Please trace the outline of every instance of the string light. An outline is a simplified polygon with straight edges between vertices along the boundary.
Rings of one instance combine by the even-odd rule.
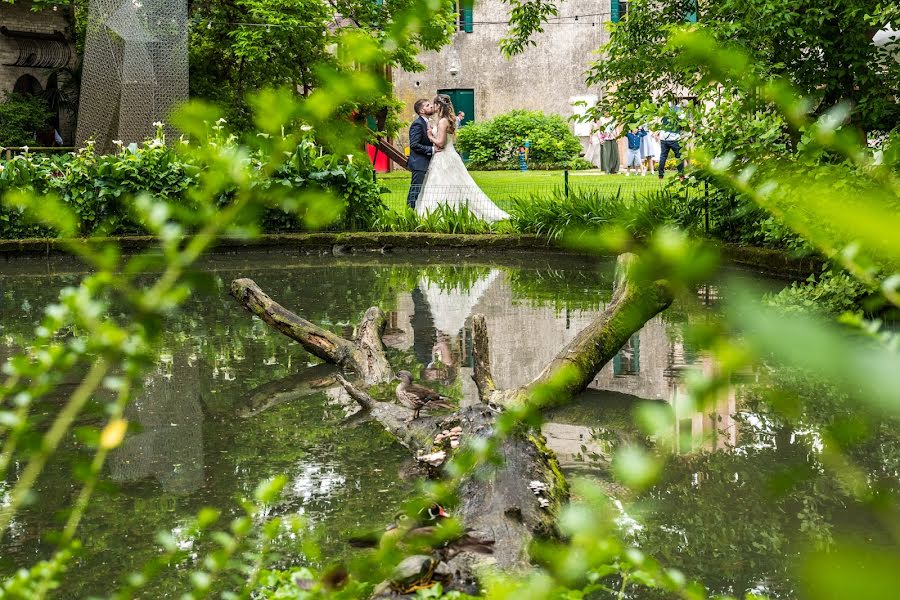
[[[207,23],[207,28],[211,29],[214,24],[218,26],[245,27],[265,27],[269,32],[272,28],[291,29],[321,29],[326,28],[330,25],[281,24],[257,22],[231,21],[219,21],[191,19],[190,23]],[[595,17],[609,17],[611,13],[605,12],[603,13],[593,13],[552,17],[547,20],[543,25],[582,25],[596,27],[597,23]],[[484,21],[472,20],[471,25],[497,25],[510,26],[509,21]],[[585,18],[593,18],[588,22]],[[336,22],[331,25],[338,27]],[[371,27],[372,30],[378,27]]]

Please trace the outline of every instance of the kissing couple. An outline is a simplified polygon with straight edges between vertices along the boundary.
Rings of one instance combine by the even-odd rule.
[[[446,206],[455,210],[465,207],[475,216],[485,221],[492,222],[508,219],[509,215],[490,200],[471,177],[454,145],[456,130],[456,115],[449,96],[440,93],[432,100],[418,99],[413,106],[417,116],[409,128],[409,149],[408,169],[412,172],[411,184],[407,199],[407,205],[423,217],[441,206]]]

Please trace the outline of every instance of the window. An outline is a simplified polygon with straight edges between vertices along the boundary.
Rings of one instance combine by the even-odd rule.
[[[615,23],[618,23],[621,19],[627,15],[628,9],[628,0],[611,0],[610,7],[610,20]],[[697,22],[698,18],[697,0],[690,0],[689,5],[691,6],[685,10],[685,21],[690,22]]]
[[[467,33],[473,33],[473,0],[457,0],[457,31],[461,31]]]
[[[686,22],[697,22],[698,18],[698,13],[697,0],[692,0],[690,3],[691,7],[686,11],[685,18]]]
[[[610,7],[610,20],[615,23],[619,22],[622,18],[626,16],[628,7],[628,2],[625,0],[611,0]]]

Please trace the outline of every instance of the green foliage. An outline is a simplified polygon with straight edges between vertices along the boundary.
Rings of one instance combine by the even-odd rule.
[[[538,111],[515,110],[489,120],[471,123],[460,129],[458,133],[457,144],[462,152],[467,153],[470,168],[477,168],[483,164],[506,164],[511,169],[518,169],[518,151],[528,140],[530,144],[529,163],[567,164],[577,158],[582,149],[577,139],[572,133],[568,124],[558,115],[546,115]]]
[[[795,282],[778,293],[767,297],[767,303],[771,306],[786,312],[807,312],[819,314],[823,316],[837,317],[845,313],[858,311],[864,299],[872,293],[866,286],[846,272],[835,268],[826,268],[818,278],[812,275],[804,282]]]
[[[577,157],[568,161],[562,162],[538,162],[528,161],[528,169],[532,171],[553,171],[566,170],[575,171],[595,169],[595,166],[581,157]],[[514,164],[510,162],[494,162],[490,163],[481,163],[477,165],[468,165],[472,168],[481,171],[515,171],[519,170],[519,166],[517,162]]]
[[[54,156],[25,154],[6,162],[0,176],[0,194],[16,189],[54,195],[71,210],[79,225],[75,234],[81,236],[103,235],[146,234],[149,226],[129,206],[134,197],[145,194],[164,199],[185,210],[196,207],[191,195],[203,177],[201,166],[194,163],[190,152],[184,151],[184,144],[167,145],[160,129],[156,138],[134,148],[122,148],[115,154],[98,156],[91,145],[73,154]],[[305,228],[321,228],[332,224],[342,213],[341,227],[350,229],[368,226],[381,206],[377,186],[371,181],[369,166],[364,157],[353,160],[325,152],[313,141],[312,130],[302,130],[296,148],[271,176],[260,180],[257,185],[274,199],[263,211],[262,227],[269,232],[296,231]],[[52,229],[37,226],[22,216],[22,210],[9,205],[0,212],[0,238],[52,237]],[[236,149],[236,138],[228,136],[221,121],[210,126],[204,144],[229,150]],[[328,211],[316,214],[309,212],[313,204],[306,201],[309,193],[328,192],[335,199]],[[219,204],[225,206],[233,200],[233,189],[222,189],[218,197]],[[264,160],[263,150],[257,150],[248,160],[260,168]]]
[[[267,87],[289,86],[302,96],[307,96],[326,81],[325,65],[345,71],[355,69],[330,51],[338,36],[331,28],[340,19],[352,19],[356,28],[377,43],[382,43],[385,31],[402,30],[415,21],[417,27],[401,38],[393,37],[390,51],[385,44],[379,55],[380,64],[371,66],[374,73],[398,65],[408,71],[422,70],[415,57],[420,49],[436,50],[448,42],[453,28],[455,13],[451,3],[445,2],[436,7],[427,20],[422,20],[415,9],[417,0],[383,3],[375,3],[364,0],[291,0],[275,3],[262,0],[201,0],[191,3],[190,15],[196,24],[192,27],[189,44],[190,60],[190,84],[192,96],[212,102],[226,108],[226,116],[239,132],[253,130],[248,94]],[[384,95],[374,98],[350,98],[339,107],[344,118],[354,114],[375,117],[378,131],[393,134],[399,126],[397,102],[391,95]]]
[[[548,196],[536,196],[514,199],[510,210],[512,227],[518,232],[536,234],[555,241],[568,234],[589,231],[596,231],[604,227],[618,228],[636,237],[647,237],[656,227],[666,224],[678,225],[686,229],[694,228],[699,222],[700,213],[684,197],[667,190],[637,194],[633,198],[585,189],[574,188],[566,198],[560,190]]]
[[[419,232],[445,234],[485,234],[509,231],[507,222],[489,223],[477,217],[465,206],[457,210],[446,205],[439,205],[437,209],[423,216],[408,207],[404,207],[403,211],[399,212],[384,208],[374,221],[372,227],[374,231],[397,232]]]
[[[646,535],[661,537],[658,556],[637,547],[642,537],[623,532],[624,507],[595,484],[576,483],[574,498],[559,514],[559,539],[542,539],[529,550],[537,566],[529,572],[493,574],[480,583],[487,598],[676,597],[702,599],[710,596],[705,586],[677,567],[686,530],[698,531],[696,504],[710,505],[705,489],[717,487],[740,494],[741,502],[719,502],[713,525],[739,529],[738,548],[717,547],[699,557],[708,562],[711,585],[749,598],[784,594],[817,600],[832,597],[885,598],[897,590],[897,541],[897,465],[896,420],[900,412],[900,375],[896,339],[875,322],[845,320],[840,327],[818,315],[770,311],[737,292],[720,316],[708,313],[688,333],[714,367],[685,376],[681,398],[697,411],[715,407],[734,377],[749,371],[758,377],[769,413],[781,421],[816,425],[804,444],[793,443],[783,428],[759,432],[753,448],[762,456],[767,444],[799,454],[781,479],[756,474],[741,453],[696,463],[676,457],[676,411],[644,413],[638,422],[653,448],[641,440],[626,440],[611,459],[617,484],[634,497],[644,493],[678,508],[675,529],[661,522]],[[173,201],[145,194],[128,203],[128,213],[160,241],[154,252],[128,256],[113,242],[91,245],[70,241],[72,249],[93,272],[66,289],[42,313],[31,344],[6,362],[0,388],[0,470],[8,481],[0,511],[0,536],[8,533],[42,473],[92,399],[102,405],[100,435],[84,439],[95,455],[87,469],[79,470],[73,504],[64,514],[56,558],[18,573],[3,586],[27,598],[43,598],[58,584],[108,454],[125,435],[124,411],[153,356],[169,318],[184,304],[195,283],[187,273],[216,238],[227,233],[253,235],[266,208],[296,209],[306,221],[325,222],[335,209],[328,194],[292,197],[293,186],[273,182],[306,140],[291,124],[304,119],[332,148],[353,148],[359,140],[338,118],[348,98],[377,99],[388,86],[368,70],[386,61],[385,51],[364,34],[349,37],[345,50],[361,67],[359,74],[334,67],[304,103],[294,103],[291,92],[263,94],[254,107],[253,122],[265,135],[227,143],[201,143],[216,115],[194,105],[179,119],[189,142],[175,151],[195,173],[195,184]],[[695,158],[719,186],[753,202],[831,258],[888,306],[900,307],[900,249],[896,237],[900,192],[895,155],[885,151],[885,164],[876,166],[859,146],[854,128],[845,126],[852,109],[839,104],[820,116],[786,84],[759,76],[761,65],[704,37],[690,36],[672,40],[694,66],[705,65],[702,81],[724,83],[777,109],[788,127],[807,136],[810,150],[838,157],[852,168],[828,169],[792,157],[715,155],[698,148]],[[296,538],[300,526],[268,518],[284,479],[262,485],[228,524],[210,536],[208,551],[198,552],[169,528],[158,536],[163,551],[113,593],[113,598],[133,598],[166,565],[189,571],[184,598],[206,598],[220,585],[236,597],[365,596],[405,554],[392,543],[337,571],[298,569],[289,577],[272,571],[272,542],[282,531]],[[691,226],[663,195],[636,200],[634,206],[587,197],[571,221],[610,226],[599,236],[584,236],[583,245],[641,252],[633,282],[664,282],[687,298],[696,298],[697,282],[709,280],[714,259],[680,230],[659,221]],[[404,507],[411,518],[432,502],[456,498],[463,476],[498,465],[501,440],[541,421],[540,406],[564,397],[565,373],[498,414],[490,434],[460,448],[445,467],[445,478],[423,486],[423,496]],[[46,227],[70,237],[82,227],[74,205],[34,192],[33,163],[26,160],[12,171],[13,188],[3,199]],[[796,525],[809,543],[832,550],[827,554],[800,547],[794,560],[764,574],[779,576],[786,568],[799,575],[795,586],[761,585],[759,579],[717,582],[717,573],[740,574],[745,558],[765,565],[786,548],[782,532]],[[834,537],[821,513],[846,504],[854,508],[853,518],[875,522],[884,536],[876,541]],[[399,31],[388,28],[391,52],[407,43],[428,11],[425,5],[414,5]],[[221,515],[206,509],[186,529],[189,541],[212,527]],[[551,221],[562,199],[549,201],[522,223]],[[803,490],[822,485],[833,502],[808,504]],[[34,404],[58,388],[63,392],[48,411]],[[750,511],[767,525],[751,530],[741,519]],[[860,446],[882,451],[872,463],[860,458]],[[837,415],[824,415],[823,404],[853,407]],[[768,513],[762,507],[773,499],[761,490],[783,495]],[[638,328],[626,310],[620,313],[622,326]],[[310,557],[320,557],[314,542],[301,542]],[[806,45],[794,60],[816,60]],[[104,224],[108,215],[88,212],[86,216]],[[787,368],[801,377],[769,376]],[[855,29],[847,23],[849,41],[860,41]],[[418,596],[441,596],[445,590],[434,588]],[[681,485],[657,477],[680,474]],[[561,223],[546,229],[562,232],[573,224]],[[809,482],[819,472],[828,470],[830,478]],[[695,466],[716,474],[705,480]],[[807,9],[805,13],[824,18],[823,10]],[[712,536],[717,545],[729,543],[728,537]]]
[[[45,100],[38,96],[24,96],[8,92],[0,103],[0,146],[22,146],[35,145],[35,133],[48,129],[52,116]]]
[[[897,7],[879,0],[832,1],[787,6],[768,0],[733,0],[701,4],[699,22],[693,25],[718,41],[738,44],[747,55],[746,71],[764,80],[780,77],[790,81],[808,101],[816,117],[843,101],[853,106],[851,120],[864,131],[890,131],[900,117],[900,102],[890,92],[900,84],[900,64],[870,42],[874,32],[897,18]],[[601,101],[600,111],[623,117],[648,100],[646,90],[655,90],[667,99],[685,95],[684,89],[700,100],[699,108],[709,117],[697,135],[714,135],[732,151],[779,153],[790,134],[778,112],[769,110],[760,97],[729,86],[727,82],[696,78],[691,65],[678,61],[680,50],[666,45],[693,8],[693,0],[635,1],[628,4],[628,16],[612,26],[610,41],[601,48],[604,58],[593,66],[589,76],[591,82],[605,82],[608,90]],[[747,140],[752,140],[751,148],[743,148]]]

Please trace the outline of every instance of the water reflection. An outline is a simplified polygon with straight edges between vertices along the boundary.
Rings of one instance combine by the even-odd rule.
[[[325,543],[325,556],[340,557],[349,552],[342,532],[388,521],[401,501],[414,492],[414,482],[397,475],[409,471],[407,455],[370,422],[345,420],[353,408],[333,379],[333,371],[238,308],[223,290],[237,276],[252,277],[267,293],[307,318],[348,336],[365,308],[380,304],[389,314],[384,339],[395,361],[467,402],[478,401],[472,375],[472,315],[486,315],[495,382],[502,387],[515,387],[530,380],[601,311],[612,287],[612,264],[598,270],[591,264],[562,258],[515,260],[508,258],[454,266],[378,261],[240,255],[206,267],[219,281],[221,294],[195,298],[165,333],[159,366],[149,376],[126,414],[133,427],[122,446],[110,454],[105,475],[119,486],[119,492],[98,498],[85,518],[82,534],[96,550],[81,559],[77,584],[68,591],[77,596],[109,591],[109,576],[134,567],[156,552],[151,532],[178,526],[206,504],[235,515],[235,497],[249,497],[260,480],[280,473],[288,476],[287,494],[277,512],[304,514]],[[706,359],[684,343],[678,315],[695,308],[683,307],[649,321],[598,375],[576,404],[549,415],[543,431],[566,469],[604,474],[611,451],[618,445],[641,438],[630,417],[638,401],[677,402],[684,394],[681,373],[686,368],[713,369]],[[54,513],[68,507],[78,488],[71,478],[68,460],[89,453],[73,441],[64,451],[66,459],[50,466],[39,486],[37,505],[20,513],[0,555],[0,574],[48,556],[40,535],[55,526]],[[4,301],[0,306],[0,360],[26,343],[43,305],[53,298],[61,282],[73,283],[74,274],[57,275],[43,265],[32,274],[21,268],[16,276],[0,276]],[[733,392],[724,395],[714,412],[677,412],[678,433],[691,432],[676,450],[687,453],[735,446],[741,441],[734,415],[742,410]],[[714,305],[720,294],[708,285],[697,293],[700,305]],[[282,550],[287,560],[303,560],[302,550],[288,546]],[[49,413],[65,396],[65,388],[43,408]],[[0,483],[0,500],[16,476]]]
[[[135,482],[150,477],[156,479],[166,493],[180,496],[192,493],[204,485],[203,437],[203,413],[200,401],[199,363],[189,361],[183,351],[170,360],[164,361],[152,376],[147,377],[142,392],[126,407],[125,418],[141,432],[127,437],[120,447],[110,452],[108,460],[110,477],[115,482]]]
[[[508,272],[493,268],[463,285],[448,285],[421,277],[412,292],[402,292],[397,295],[396,309],[389,314],[386,344],[401,350],[413,348],[416,359],[422,366],[418,376],[422,379],[449,383],[458,377],[465,402],[477,401],[477,392],[472,381],[472,316],[480,312],[486,316],[495,381],[501,387],[514,387],[530,381],[580,331],[596,318],[603,306],[593,310],[568,309],[563,311],[520,301],[511,286]],[[682,371],[690,366],[708,373],[713,369],[710,360],[687,348],[683,340],[671,334],[669,325],[659,314],[638,331],[598,374],[590,386],[594,390],[619,393],[636,398],[665,400],[675,406],[677,427],[678,453],[735,446],[737,431],[733,417],[737,409],[734,389],[729,390],[711,411],[689,411],[686,407]],[[596,432],[591,427],[549,422],[543,428],[548,440],[567,466],[583,466],[585,455],[603,455],[608,448],[596,442]],[[697,292],[702,305],[711,306],[718,300],[718,289],[705,284]]]

